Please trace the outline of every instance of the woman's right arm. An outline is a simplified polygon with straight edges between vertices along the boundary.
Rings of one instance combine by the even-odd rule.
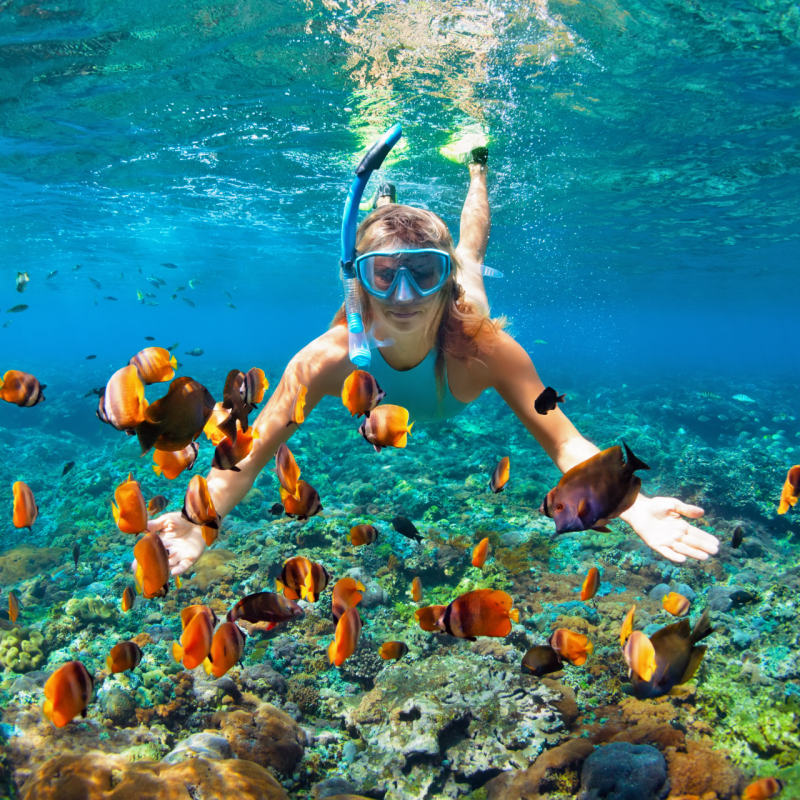
[[[339,396],[344,381],[353,368],[349,360],[347,329],[338,325],[310,343],[289,362],[279,383],[266,405],[252,424],[257,429],[259,436],[255,441],[250,455],[238,464],[240,471],[211,469],[207,477],[210,493],[216,509],[222,519],[245,497],[252,487],[258,475],[274,456],[281,443],[287,441],[297,429],[296,425],[286,426],[291,417],[294,401],[301,383],[307,387],[305,411],[306,418],[325,395]],[[167,551],[172,575],[179,575],[187,571],[198,559],[205,549],[201,528],[189,522],[178,512],[172,512],[150,522],[147,529],[160,532]]]

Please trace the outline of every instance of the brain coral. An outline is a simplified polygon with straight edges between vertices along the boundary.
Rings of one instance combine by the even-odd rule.
[[[108,621],[114,615],[115,610],[113,605],[104,603],[99,597],[86,597],[82,598],[74,598],[68,601],[65,606],[65,612],[66,614],[77,618],[86,623]]]
[[[8,551],[0,555],[0,584],[11,585],[49,570],[62,561],[64,554],[68,552],[66,548],[52,548],[24,545]]]
[[[42,649],[44,638],[42,634],[36,630],[21,628],[15,628],[5,633],[0,643],[0,663],[13,672],[22,673],[38,669],[44,661],[44,655]]]

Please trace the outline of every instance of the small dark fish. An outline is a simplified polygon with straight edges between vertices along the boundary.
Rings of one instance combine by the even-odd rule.
[[[62,477],[69,473],[73,469],[75,465],[75,461],[69,461],[64,464],[62,471],[61,476]]]
[[[117,298],[113,296],[106,296],[101,299],[112,301],[117,301]]]
[[[195,308],[195,303],[189,299],[185,297],[181,298],[185,303],[191,307]]]
[[[89,397],[93,395],[99,396],[103,395],[105,390],[105,386],[102,387],[94,388],[89,391],[84,397],[85,398]]]
[[[27,272],[17,272],[16,283],[16,290],[20,293],[24,292],[29,281],[30,280]]]
[[[74,266],[72,271],[76,271],[80,270],[82,265],[78,264],[79,265]]]
[[[27,310],[30,306],[23,304],[18,304],[8,309],[6,313],[19,313]]]
[[[142,271],[141,267],[137,262],[136,266],[139,273],[139,274],[143,274]]]
[[[271,507],[268,512],[274,516],[279,516],[283,514],[284,508],[282,504],[275,502]]]
[[[5,322],[2,327],[4,328],[8,328],[10,325],[12,321],[10,320],[9,320]]]
[[[424,541],[418,530],[410,520],[404,516],[398,515],[392,521],[393,528],[399,533],[407,538],[419,542]]]
[[[171,269],[177,269],[177,265],[174,264],[170,262],[165,262],[160,264],[160,266]]]
[[[565,402],[565,395],[558,395],[555,389],[551,387],[546,387],[536,399],[534,404],[536,412],[541,415],[545,415],[550,411],[554,410],[559,402],[561,403]]]
[[[155,337],[149,336],[144,336],[145,340],[150,341],[155,341]]]
[[[49,280],[54,277],[58,274],[58,270],[54,270],[50,272],[46,276],[45,280]]]
[[[731,544],[732,548],[737,549],[741,546],[744,538],[744,531],[741,526],[737,526],[734,531]]]
[[[80,557],[81,548],[80,547],[80,543],[75,543],[72,550],[72,554],[75,568],[77,570],[78,565]]]
[[[174,343],[174,344],[166,348],[164,348],[171,352],[179,346],[179,343]]]
[[[185,291],[186,287],[182,286],[180,286],[176,288],[175,292]]]
[[[152,299],[156,297],[156,295],[152,293],[146,292],[144,293],[144,297],[150,298]]]
[[[167,508],[169,500],[163,495],[156,495],[148,501],[147,510],[150,517],[159,514]]]
[[[229,292],[225,291],[222,293],[231,300],[233,300],[233,298],[231,294]]]
[[[173,300],[177,299],[178,295],[176,294],[172,294],[171,296],[171,300]]]
[[[195,348],[189,351],[185,351],[185,354],[197,357],[201,356],[204,354],[204,350],[203,350],[199,348]]]
[[[237,308],[234,304],[229,302],[229,303],[225,304],[228,305],[226,306],[232,309],[237,310]]]
[[[85,360],[92,360],[97,358],[97,356],[95,355],[88,355]]]
[[[720,396],[712,392],[708,391],[700,391],[699,394],[702,397],[706,399],[717,400],[721,400]]]
[[[156,301],[155,301],[149,300],[151,301],[147,301],[145,304],[149,306],[157,306],[160,304]]]
[[[157,280],[149,278],[146,281],[156,288],[160,288],[160,284]]]
[[[756,602],[758,598],[750,592],[741,589],[733,592],[729,595],[729,599],[733,607],[738,607]]]
[[[303,610],[297,603],[281,594],[274,592],[260,592],[255,594],[248,595],[237,602],[227,615],[227,621],[234,622],[241,619],[253,623],[269,623],[268,628],[284,622],[290,621],[304,616]]]
[[[521,669],[523,674],[541,677],[547,674],[561,670],[563,667],[562,663],[555,651],[548,645],[534,647],[528,650],[522,660]]]
[[[100,282],[95,279],[90,277],[89,280],[97,289],[101,289],[102,287]]]
[[[151,281],[155,281],[158,286],[159,287],[163,286],[167,283],[164,280],[159,277],[155,276],[152,276],[146,280]]]

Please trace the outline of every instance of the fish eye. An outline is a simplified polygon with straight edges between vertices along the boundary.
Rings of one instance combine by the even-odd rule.
[[[562,503],[558,503],[555,510],[559,512],[562,511],[564,507]]]

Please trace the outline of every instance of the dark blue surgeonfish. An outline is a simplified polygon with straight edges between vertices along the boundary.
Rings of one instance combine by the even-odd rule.
[[[641,479],[634,475],[636,470],[651,469],[636,457],[624,442],[626,458],[623,462],[622,448],[618,445],[607,449],[568,470],[562,477],[557,486],[549,491],[538,511],[555,520],[557,534],[593,529],[605,532],[608,521],[619,516],[631,507],[635,501],[641,486]]]

